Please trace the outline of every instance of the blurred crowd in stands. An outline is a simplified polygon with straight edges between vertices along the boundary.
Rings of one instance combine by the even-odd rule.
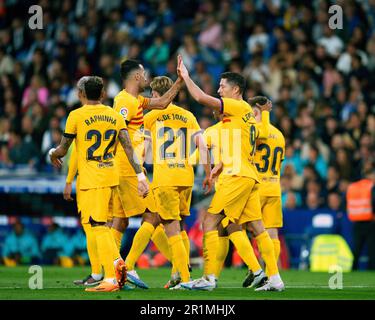
[[[248,82],[246,96],[265,95],[273,101],[272,121],[286,136],[286,153],[282,173],[283,205],[290,209],[304,207],[311,209],[326,207],[336,210],[344,209],[344,195],[349,182],[359,179],[365,171],[374,167],[375,107],[375,0],[300,1],[288,0],[229,0],[217,1],[199,0],[159,1],[112,0],[20,1],[1,1],[0,14],[0,171],[11,172],[23,167],[40,172],[53,172],[46,156],[47,151],[59,143],[69,111],[79,106],[75,87],[77,79],[85,75],[97,74],[103,77],[106,83],[107,97],[105,103],[111,105],[114,97],[121,89],[119,62],[127,58],[139,59],[147,69],[150,76],[167,75],[176,80],[176,54],[181,54],[194,80],[207,93],[215,96],[221,71],[241,72]],[[203,130],[214,123],[210,110],[194,102],[183,89],[175,102],[196,114]],[[29,30],[28,25],[28,6],[39,2],[43,9],[43,30]],[[330,4],[340,5],[343,10],[343,28],[334,30],[329,28]]]
[[[0,249],[0,264],[3,263],[7,266],[38,264],[44,264],[59,265],[69,267],[76,265],[86,265],[89,261],[86,246],[86,238],[81,228],[75,230],[74,234],[70,234],[56,223],[49,224],[42,232],[38,233],[29,226],[26,229],[24,224],[20,221],[16,221],[12,226],[12,230],[6,234]]]
[[[86,243],[86,237],[82,229],[79,225],[68,227],[53,221],[51,217],[43,220],[37,219],[32,223],[26,218],[15,218],[13,217],[7,226],[0,226],[0,265],[5,265],[10,267],[20,265],[40,264],[47,265],[57,265],[65,267],[70,267],[78,265],[89,265],[89,260]],[[170,265],[167,259],[161,254],[153,243],[150,244],[137,262],[137,267],[142,268],[156,267]],[[123,256],[127,255],[131,247],[133,238],[137,228],[129,228],[124,234],[121,250]],[[193,258],[202,256],[202,244],[197,248],[194,244],[196,233],[192,239],[192,249],[191,254]],[[201,257],[195,264],[203,263]],[[197,228],[193,227],[191,232]]]

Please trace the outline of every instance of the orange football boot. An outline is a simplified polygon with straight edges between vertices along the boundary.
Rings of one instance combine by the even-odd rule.
[[[115,268],[116,274],[116,278],[120,289],[124,287],[126,280],[127,282],[127,269],[124,260],[120,259],[122,260],[119,260]]]
[[[90,292],[113,292],[121,290],[118,284],[114,284],[104,281],[102,281],[98,286],[91,288],[86,288],[85,291]]]

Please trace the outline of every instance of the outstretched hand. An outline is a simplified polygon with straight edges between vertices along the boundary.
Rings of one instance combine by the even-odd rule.
[[[189,76],[189,73],[182,59],[182,56],[180,55],[178,55],[177,60],[177,72],[178,76],[184,79],[185,78]]]

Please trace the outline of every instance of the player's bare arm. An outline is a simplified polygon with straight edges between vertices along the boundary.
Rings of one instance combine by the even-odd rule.
[[[59,146],[55,149],[56,148],[52,148],[49,152],[50,159],[52,164],[57,168],[61,168],[63,161],[60,159],[62,158],[67,154],[68,150],[74,139],[74,137],[69,137],[63,136]]]
[[[210,179],[214,181],[217,180],[217,179],[223,170],[223,163],[222,161],[218,163],[212,170],[210,175]]]
[[[166,108],[173,100],[176,96],[181,88],[184,82],[182,78],[178,76],[178,78],[173,85],[164,95],[159,98],[152,98],[148,99],[148,104],[144,105],[144,109],[149,109],[149,110],[153,109],[157,109],[161,110]]]
[[[134,151],[128,131],[126,129],[122,129],[119,133],[119,140],[128,158],[129,162],[137,175],[138,179],[138,191],[140,196],[146,197],[149,191],[149,187],[145,176],[143,172],[142,167]]]
[[[256,125],[259,133],[258,134],[257,138],[260,139],[267,139],[269,134],[270,122],[269,117],[269,113],[272,109],[272,103],[269,99],[266,104],[262,105],[258,104],[257,105],[260,109],[262,113],[262,121]]]
[[[128,158],[128,159],[136,174],[139,174],[143,172],[139,161],[134,151],[128,131],[126,129],[122,129],[119,133],[119,140]]]
[[[184,81],[189,92],[194,99],[199,103],[209,107],[216,111],[221,111],[222,103],[220,99],[214,97],[207,94],[198,87],[190,77],[187,69],[182,59],[181,54],[178,57],[178,74]]]

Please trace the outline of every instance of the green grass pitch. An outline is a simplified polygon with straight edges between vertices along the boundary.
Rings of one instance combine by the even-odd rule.
[[[361,300],[375,300],[375,272],[355,272],[343,274],[343,289],[333,290],[329,288],[328,283],[333,274],[325,273],[312,273],[305,271],[298,271],[294,270],[282,271],[282,276],[287,288],[284,292],[256,292],[252,289],[241,288],[241,285],[246,272],[244,269],[228,269],[224,270],[219,282],[219,288],[211,292],[203,291],[185,291],[177,290],[173,291],[162,289],[169,277],[170,269],[166,268],[142,270],[138,270],[139,275],[151,288],[147,290],[140,289],[128,290],[112,293],[86,293],[82,287],[73,285],[72,281],[83,277],[89,273],[90,269],[86,267],[65,268],[55,267],[43,267],[43,290],[32,290],[28,288],[29,278],[33,275],[28,273],[28,267],[18,267],[12,268],[0,267],[0,300],[6,300],[11,299],[16,300],[20,299],[27,300],[35,299],[58,300],[104,299],[149,300],[205,300],[209,299],[222,300],[249,300],[292,299],[325,300],[329,299],[338,300],[356,299]],[[201,269],[194,269],[192,275],[195,279],[201,275]]]

